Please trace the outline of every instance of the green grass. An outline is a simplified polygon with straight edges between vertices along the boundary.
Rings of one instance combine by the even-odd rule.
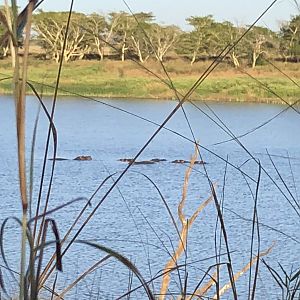
[[[88,96],[119,98],[131,98],[174,99],[174,92],[156,78],[150,75],[132,62],[128,61],[123,63],[115,61],[78,61],[64,64],[59,95],[69,95],[67,91]],[[207,78],[195,92],[191,98],[195,100],[236,101],[281,102],[274,94],[264,88],[249,76],[225,65],[221,65],[211,76]],[[291,102],[298,100],[300,96],[299,88],[287,78],[271,69],[270,66],[260,66],[255,70],[247,69],[245,70],[285,100]],[[181,94],[185,94],[205,69],[209,63],[197,63],[192,67],[182,60],[177,62],[172,61],[165,64],[176,87]],[[55,85],[57,65],[50,61],[31,60],[28,76],[29,80],[46,84],[51,86]],[[0,78],[4,77],[3,73],[8,75],[12,74],[9,60],[1,60],[0,65],[1,71]],[[145,66],[160,76],[166,78],[158,63],[149,61]],[[293,64],[283,65],[279,67],[292,77],[298,77]],[[11,86],[9,81],[1,81],[0,93],[11,94]],[[44,94],[53,94],[53,88],[44,88]]]

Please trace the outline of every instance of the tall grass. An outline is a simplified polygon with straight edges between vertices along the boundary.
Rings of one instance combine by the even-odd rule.
[[[20,279],[20,289],[19,300],[24,299],[25,295],[26,252],[27,219],[28,209],[27,187],[26,174],[25,143],[25,91],[26,87],[27,65],[31,23],[31,18],[33,7],[33,3],[29,3],[28,8],[28,22],[26,28],[25,45],[25,49],[22,66],[20,65],[18,53],[18,38],[17,33],[19,25],[17,21],[17,5],[16,1],[12,1],[11,5],[12,9],[12,23],[10,20],[7,24],[12,24],[12,28],[8,28],[11,32],[10,40],[11,52],[15,54],[13,58],[14,60],[12,64],[14,67],[14,91],[16,111],[16,119],[17,135],[18,149],[19,177],[20,193],[22,204],[22,231],[21,254]],[[8,19],[11,14],[7,14]],[[8,8],[6,8],[7,12]]]
[[[211,114],[210,119],[246,152],[258,168],[258,177],[254,178],[234,166],[242,173],[250,191],[249,180],[255,183],[256,189],[252,195],[254,204],[252,222],[250,255],[248,263],[239,271],[234,270],[234,262],[231,253],[228,233],[224,217],[224,207],[219,198],[215,183],[211,179],[204,163],[201,168],[210,188],[210,196],[196,207],[191,216],[187,217],[184,211],[187,204],[188,186],[198,155],[203,162],[202,145],[197,141],[192,127],[183,105],[189,101],[196,109],[201,109],[189,99],[230,52],[245,36],[249,31],[276,2],[272,3],[234,44],[226,46],[215,61],[210,64],[188,90],[181,93],[161,60],[160,64],[164,78],[142,65],[142,67],[171,90],[178,103],[160,125],[135,114],[129,114],[156,125],[156,129],[122,171],[113,173],[103,180],[92,195],[86,199],[79,198],[50,210],[49,205],[55,171],[57,144],[57,134],[54,118],[64,60],[61,60],[57,72],[50,112],[44,104],[42,97],[33,84],[27,81],[27,73],[30,68],[28,61],[32,11],[37,7],[37,1],[30,1],[26,7],[26,18],[24,48],[24,54],[21,62],[19,56],[18,33],[21,23],[16,1],[11,1],[12,14],[6,14],[9,37],[14,68],[13,83],[16,111],[19,181],[22,212],[22,219],[8,218],[2,224],[0,237],[1,253],[6,268],[9,269],[3,244],[8,221],[13,219],[21,229],[22,235],[20,250],[21,256],[19,278],[19,299],[39,299],[42,289],[50,290],[51,299],[63,299],[74,287],[107,261],[114,259],[127,268],[136,277],[141,285],[133,289],[131,275],[129,275],[129,291],[120,297],[129,297],[137,288],[143,288],[147,299],[165,299],[171,297],[181,299],[220,299],[226,292],[230,291],[233,299],[239,299],[236,283],[241,276],[249,271],[249,284],[248,299],[255,299],[261,258],[271,252],[274,245],[265,250],[260,250],[260,225],[258,207],[259,192],[262,172],[268,176],[275,186],[299,216],[299,208],[296,199],[287,197],[282,189],[261,164],[206,102],[206,105]],[[112,192],[155,138],[164,128],[188,140],[196,148],[186,172],[183,183],[181,199],[177,207],[178,226],[170,208],[159,188],[150,178],[143,174],[158,192],[176,231],[178,243],[169,253],[169,257],[159,274],[149,280],[144,279],[143,270],[139,270],[131,260],[115,250],[100,244],[80,239],[80,235]],[[40,177],[38,197],[36,201],[35,214],[31,216],[33,182],[27,182],[25,140],[26,87],[34,93],[49,123],[46,140],[42,170]],[[187,259],[188,235],[201,212],[210,204],[214,206],[217,219],[215,233],[215,264],[211,265],[195,287],[188,289],[188,264]],[[64,257],[73,244],[84,245],[106,254],[59,292],[56,286],[57,274],[50,289],[51,277],[55,270],[63,271]],[[299,294],[300,277],[299,270],[290,275],[281,267],[285,280],[274,268],[263,261],[273,277],[282,290],[284,299],[295,299]],[[52,217],[55,213],[72,204],[81,202],[86,201],[84,205],[62,239],[56,222]],[[192,138],[188,138],[170,130],[166,127],[168,123],[179,110],[182,110]],[[110,181],[111,185],[90,212],[87,211],[99,191]],[[51,140],[53,144],[53,154],[49,181],[46,185],[46,173]],[[61,58],[63,57],[68,31],[73,9],[73,1],[71,1]],[[179,282],[179,289],[175,296],[169,292],[172,279],[176,275]],[[55,250],[50,259],[45,260],[45,253],[51,245],[55,245]],[[298,111],[269,87],[264,87],[286,103],[288,108]],[[228,283],[223,284],[220,275],[221,269],[225,272]],[[158,279],[161,281],[159,285],[159,292],[155,293],[153,282]],[[273,164],[286,189],[290,192],[279,172]],[[0,275],[1,288],[5,292],[5,285]],[[221,254],[221,243],[225,244],[225,253]],[[47,237],[51,229],[54,239]],[[34,155],[34,140],[32,146],[32,162]],[[258,84],[264,84],[255,78],[251,78]],[[220,256],[226,256],[225,262],[221,262]],[[43,190],[46,186],[46,195],[43,199]],[[257,250],[253,249],[257,238]],[[30,171],[33,175],[33,164]],[[225,160],[227,166],[231,164]]]

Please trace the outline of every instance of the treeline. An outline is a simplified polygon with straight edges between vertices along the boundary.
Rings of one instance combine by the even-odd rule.
[[[106,58],[124,60],[128,58],[136,58],[143,64],[149,57],[162,61],[168,58],[182,57],[192,64],[197,61],[215,58],[225,47],[229,47],[249,28],[245,26],[236,26],[229,22],[218,22],[210,15],[203,17],[193,16],[186,19],[192,30],[186,32],[173,25],[162,25],[155,22],[154,14],[141,12],[133,15],[124,12],[114,12],[107,15],[103,15],[95,13],[88,15],[81,13],[73,13],[63,59],[67,61],[83,59],[97,59],[102,60]],[[265,27],[256,26],[232,49],[227,58],[237,68],[242,62],[254,67],[263,62],[262,58],[300,62],[300,14],[281,25],[279,32],[275,32]],[[33,17],[33,39],[41,48],[43,53],[39,56],[44,59],[50,59],[59,62],[65,36],[67,12],[45,12],[40,10]],[[8,45],[3,45],[1,51],[2,57],[10,54]],[[4,30],[0,22],[0,34]]]

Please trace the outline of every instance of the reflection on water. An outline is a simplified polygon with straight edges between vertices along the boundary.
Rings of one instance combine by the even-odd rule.
[[[209,104],[215,115],[203,103],[196,103],[198,107],[186,104],[185,109],[195,136],[202,146],[201,153],[209,178],[216,183],[219,200],[222,204],[234,271],[238,271],[249,262],[253,211],[259,169],[257,161],[261,162],[262,170],[258,192],[258,215],[260,226],[260,249],[265,250],[277,241],[273,251],[264,259],[276,268],[279,261],[286,269],[299,267],[299,200],[297,191],[300,181],[299,116],[294,110],[288,110],[261,128],[241,138],[239,144],[235,141],[223,142],[231,139],[228,133],[232,132],[237,136],[246,133],[282,111],[285,106],[258,104]],[[80,238],[97,242],[121,252],[135,263],[147,280],[155,277],[165,264],[178,241],[178,237],[161,196],[145,175],[155,182],[177,221],[177,205],[181,198],[182,188],[186,165],[170,163],[176,159],[189,159],[193,152],[192,135],[181,111],[166,125],[170,131],[164,130],[153,140],[140,159],[163,158],[167,160],[156,164],[133,166],[103,203],[81,234]],[[57,162],[50,204],[52,208],[79,197],[90,197],[104,179],[110,174],[123,171],[127,164],[118,161],[119,158],[132,158],[155,131],[157,126],[95,102],[84,101],[76,99],[60,99],[57,105],[55,122],[58,134],[58,157],[72,159],[79,155],[92,155],[93,161],[82,161],[66,160]],[[0,100],[0,199],[1,221],[10,216],[20,216],[20,203],[18,194],[14,105],[11,98],[6,97]],[[217,217],[215,206],[212,202],[200,215],[189,232],[187,253],[181,262],[188,262],[188,289],[191,293],[208,268],[216,263],[215,256],[215,232]],[[81,299],[114,299],[126,292],[128,288],[128,270],[112,259],[107,261],[83,280],[69,297]],[[99,251],[80,244],[74,244],[64,259],[64,272],[59,275],[59,287],[66,287],[77,276],[105,255]],[[114,100],[107,102],[160,124],[177,103],[171,102]],[[188,218],[209,195],[209,186],[203,166],[196,165],[190,180],[185,214]],[[40,115],[34,166],[35,181],[34,199],[37,198],[39,181],[48,125],[45,117]],[[53,217],[57,221],[62,237],[87,201],[81,200],[55,213]],[[6,252],[12,268],[18,269],[18,250],[19,230],[12,220],[8,225],[5,241]],[[281,293],[262,264],[258,279],[257,299],[271,299]],[[38,104],[30,97],[27,112],[27,129],[28,153]],[[99,202],[113,183],[113,179],[107,181],[94,198],[86,216]],[[241,277],[237,284],[238,293],[244,300],[248,292],[248,274]],[[184,281],[184,269],[174,273],[174,281],[170,287],[170,294],[180,291],[178,276]],[[140,289],[132,295],[132,299],[146,299],[145,295]],[[229,280],[224,267],[221,278],[223,284]],[[155,293],[159,292],[160,277],[154,283]],[[257,234],[255,234],[254,249],[257,250]],[[227,256],[221,256],[221,262],[227,262]],[[221,252],[225,252],[225,246],[222,240]],[[138,285],[138,281],[134,280],[132,288]],[[187,138],[182,138],[172,130]]]

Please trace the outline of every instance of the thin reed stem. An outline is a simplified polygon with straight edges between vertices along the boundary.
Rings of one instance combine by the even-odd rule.
[[[27,194],[26,169],[25,142],[25,126],[26,92],[29,46],[31,25],[31,17],[33,9],[33,3],[31,0],[27,7],[27,19],[23,59],[22,66],[20,65],[18,53],[18,18],[17,1],[15,0],[11,0],[12,14],[12,34],[10,37],[11,45],[13,44],[12,56],[14,69],[14,76],[13,80],[14,84],[14,90],[16,114],[17,140],[18,148],[18,165],[19,177],[20,193],[22,205],[22,229],[21,250],[20,273],[20,284],[19,299],[21,300],[25,299],[26,289],[25,285],[26,263],[27,224],[28,203]],[[22,73],[22,77],[20,79],[20,73]],[[8,12],[6,16],[10,16]]]

